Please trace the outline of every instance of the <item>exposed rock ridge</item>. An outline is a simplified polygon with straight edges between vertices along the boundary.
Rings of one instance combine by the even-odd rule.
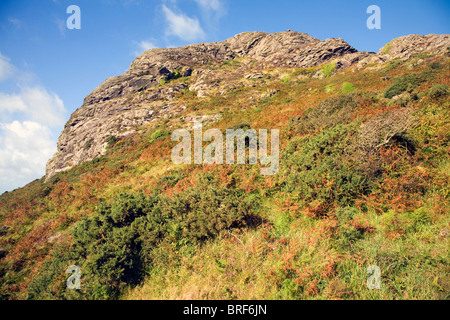
[[[449,35],[408,36],[395,39],[386,47],[380,50],[379,55],[373,53],[359,52],[342,39],[329,39],[322,41],[306,34],[292,31],[271,34],[262,32],[244,32],[222,42],[194,44],[179,48],[164,49],[160,48],[148,50],[135,59],[128,70],[122,75],[108,79],[84,99],[84,104],[72,114],[58,140],[58,149],[52,159],[47,163],[46,178],[51,178],[58,172],[66,170],[83,162],[91,160],[105,153],[107,145],[107,140],[109,136],[123,137],[135,132],[138,126],[144,125],[161,118],[171,117],[186,107],[176,103],[174,99],[177,93],[187,89],[185,84],[176,82],[172,85],[160,86],[166,81],[174,78],[192,76],[195,83],[189,88],[204,94],[200,89],[213,87],[221,82],[222,75],[208,67],[238,58],[247,58],[257,61],[256,70],[239,69],[242,80],[249,72],[259,72],[266,68],[314,67],[330,61],[335,61],[338,69],[348,67],[355,64],[362,65],[397,58],[408,58],[411,54],[428,50],[431,53],[444,52],[450,45]]]

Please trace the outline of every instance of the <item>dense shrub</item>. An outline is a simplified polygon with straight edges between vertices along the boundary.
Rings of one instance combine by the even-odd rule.
[[[436,69],[434,70],[439,69],[443,68],[442,67],[441,64],[437,61],[435,61],[431,63],[430,66],[431,69]]]
[[[301,203],[304,207],[309,208],[316,206],[315,216],[325,215],[334,204],[351,205],[355,198],[368,191],[368,180],[352,168],[351,164],[345,161],[345,151],[351,142],[351,137],[356,131],[355,125],[338,125],[333,128],[325,131],[313,137],[307,137],[300,140],[296,138],[296,146],[289,146],[290,153],[287,153],[284,159],[284,180],[282,190],[291,195],[292,199]]]
[[[153,252],[163,242],[200,244],[206,240],[212,238],[229,229],[252,226],[259,221],[253,210],[258,204],[247,199],[243,191],[236,188],[219,186],[213,175],[203,175],[196,186],[170,198],[159,193],[148,197],[141,194],[119,194],[112,204],[103,203],[97,207],[95,216],[82,219],[72,231],[73,240],[70,245],[66,244],[54,251],[52,258],[46,261],[42,272],[35,277],[29,286],[28,299],[107,299],[116,297],[126,285],[136,285],[145,274],[145,268],[151,268]],[[65,289],[65,269],[71,265],[78,265],[82,271],[82,288],[78,291]]]
[[[442,97],[446,96],[448,93],[448,86],[444,84],[436,84],[430,89],[428,94],[430,97],[431,98],[435,100],[439,99]]]
[[[430,79],[433,75],[433,72],[427,71],[420,74],[412,74],[396,78],[395,83],[386,90],[384,96],[386,98],[392,99],[394,97],[406,91],[410,93],[415,89],[423,82]]]
[[[106,141],[107,141],[107,148],[108,150],[114,147],[116,143],[120,141],[120,139],[115,136],[109,136]]]

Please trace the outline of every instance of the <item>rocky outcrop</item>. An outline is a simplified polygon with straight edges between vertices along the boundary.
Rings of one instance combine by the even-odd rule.
[[[395,39],[377,55],[373,53],[359,52],[341,39],[329,39],[322,41],[303,33],[288,31],[279,33],[244,32],[222,42],[196,44],[178,48],[148,50],[135,59],[128,70],[122,75],[108,79],[85,98],[82,106],[73,113],[64,128],[58,140],[58,151],[47,164],[46,179],[50,179],[58,172],[66,170],[83,162],[91,160],[105,153],[109,137],[121,138],[134,133],[138,127],[166,117],[170,117],[186,108],[174,100],[177,94],[187,89],[198,91],[199,96],[205,96],[210,88],[219,87],[222,94],[234,89],[234,84],[224,79],[250,79],[254,77],[261,77],[262,70],[269,68],[305,68],[317,66],[331,61],[336,62],[336,70],[349,67],[356,64],[358,67],[399,57],[408,57],[413,53],[427,50],[431,53],[441,52],[449,46],[449,36],[411,36]],[[225,62],[237,58],[247,58],[255,62],[251,67],[232,71],[222,70],[218,71],[210,66],[219,66]],[[192,78],[190,88],[179,82],[170,82],[170,80],[188,76]]]
[[[447,34],[441,35],[432,34],[428,35],[418,35],[415,34],[411,35],[400,37],[393,40],[380,49],[378,53],[381,58],[386,61],[398,58],[405,59],[409,59],[414,54],[423,52],[427,52],[431,54],[444,53],[450,51],[450,35]]]
[[[321,41],[304,33],[291,31],[272,34],[260,32],[246,32],[219,43],[205,43],[185,46],[180,48],[160,49],[153,49],[145,52],[135,59],[126,73],[122,75],[108,79],[85,98],[83,106],[89,105],[125,96],[157,86],[162,79],[169,79],[178,75],[185,76],[191,75],[192,71],[211,63],[233,59],[239,57],[248,57],[263,62],[266,66],[277,67],[310,67],[321,64],[333,58],[339,57],[349,53],[357,53],[357,50],[341,39],[329,39]]]

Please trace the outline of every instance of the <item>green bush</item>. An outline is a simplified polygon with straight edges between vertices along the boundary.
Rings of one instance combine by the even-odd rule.
[[[174,80],[182,77],[182,73],[178,70],[177,69],[175,70],[170,74],[169,79],[170,80]]]
[[[436,61],[434,63],[433,61],[430,65],[430,68],[435,70],[437,69],[441,69],[442,67],[440,63]]]
[[[325,77],[329,77],[335,72],[336,68],[336,64],[335,62],[331,62],[323,66],[321,70]]]
[[[420,76],[416,74],[410,74],[412,75],[407,75],[396,79],[395,83],[386,90],[384,96],[386,98],[392,99],[394,97],[406,91],[410,93],[421,83],[425,80]]]
[[[341,92],[345,94],[347,93],[351,93],[355,91],[355,89],[354,85],[348,82],[344,82],[346,83],[343,83],[341,90]]]
[[[259,217],[254,213],[258,203],[247,197],[242,190],[235,187],[220,186],[214,176],[206,174],[198,177],[199,181],[196,186],[172,197],[156,193],[148,197],[141,194],[121,194],[115,197],[112,205],[104,202],[97,206],[95,215],[82,219],[74,228],[72,232],[73,240],[71,244],[66,244],[54,250],[52,257],[46,261],[42,270],[31,282],[28,291],[28,299],[105,299],[116,298],[126,286],[139,284],[145,274],[145,268],[151,268],[155,250],[164,242],[180,245],[192,244],[197,245],[208,239],[212,238],[229,229],[247,227],[260,223]],[[82,290],[68,290],[65,286],[65,271],[69,265],[78,265],[82,271]]]
[[[386,68],[386,71],[390,71],[395,69],[401,66],[402,65],[402,61],[400,60],[392,60],[392,62],[391,60]]]
[[[165,130],[159,130],[159,129],[157,130],[151,134],[149,143],[152,143],[159,139],[163,139],[170,135],[170,132]]]
[[[448,93],[448,86],[445,84],[436,84],[430,89],[428,94],[430,98],[434,99],[435,100],[439,99],[442,97],[446,96]]]
[[[116,143],[120,141],[120,139],[114,136],[109,136],[106,141],[107,141],[107,150],[108,150],[112,149],[115,145]]]
[[[351,138],[356,132],[356,125],[338,125],[313,137],[306,137],[294,142],[297,147],[289,146],[290,152],[283,158],[285,171],[282,175],[284,180],[282,190],[306,207],[315,204],[322,203],[324,215],[334,204],[351,205],[356,198],[368,191],[368,180],[356,171],[345,159],[346,149],[351,142]]]

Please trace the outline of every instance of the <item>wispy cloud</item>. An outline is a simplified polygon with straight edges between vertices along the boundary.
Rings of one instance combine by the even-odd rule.
[[[10,63],[10,59],[4,56],[0,53],[0,81],[3,81],[9,78],[13,73],[14,68],[12,64]]]
[[[63,20],[59,18],[56,18],[54,21],[62,37],[65,37],[66,35],[67,25],[66,21]]]
[[[143,41],[135,42],[138,50],[134,51],[134,55],[137,56],[146,51],[158,47],[152,42],[154,41],[146,40],[141,40]]]
[[[221,12],[223,9],[223,5],[221,1],[219,0],[195,0],[200,7],[204,10],[209,11]]]
[[[162,7],[166,20],[168,24],[166,31],[166,35],[172,35],[177,37],[184,41],[189,42],[204,39],[206,35],[202,28],[201,29],[200,23],[197,18],[192,18],[182,13],[176,13],[167,7],[168,6],[163,5]]]
[[[8,23],[9,22],[17,28],[20,29],[23,25],[22,21],[19,19],[11,17],[9,17],[8,19]]]
[[[222,0],[194,0],[197,4],[201,11],[202,21],[204,25],[208,31],[208,35],[214,37],[219,29],[219,22],[222,17],[226,14],[226,6]]]

